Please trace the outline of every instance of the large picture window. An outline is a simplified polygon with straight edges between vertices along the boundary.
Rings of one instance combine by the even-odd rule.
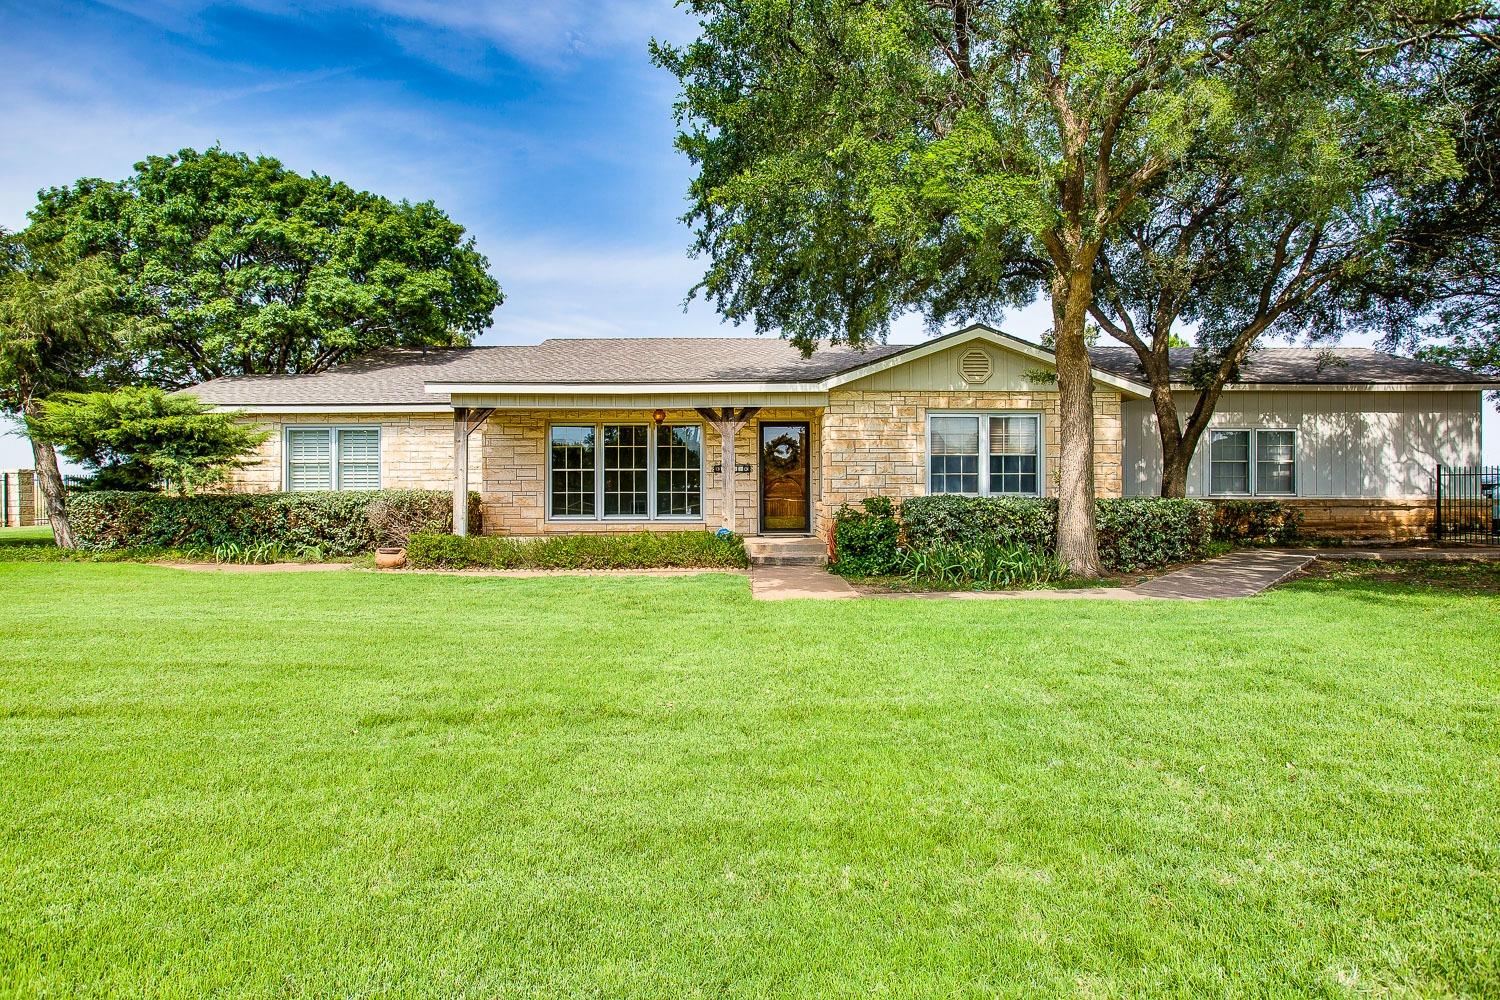
[[[549,516],[553,518],[650,520],[678,518],[697,519],[702,518],[702,431],[696,424],[662,424],[653,428],[646,424],[611,423],[607,424],[558,424],[550,426],[548,456]]]
[[[379,427],[288,427],[285,433],[285,488],[289,491],[364,490],[381,488],[380,431]]]
[[[1292,496],[1296,495],[1296,431],[1289,429],[1225,429],[1209,431],[1208,491],[1210,495],[1241,495]]]
[[[971,414],[933,413],[929,420],[929,492],[976,495],[1040,495],[1042,467],[1040,417],[1036,414]],[[985,463],[981,474],[981,458]]]

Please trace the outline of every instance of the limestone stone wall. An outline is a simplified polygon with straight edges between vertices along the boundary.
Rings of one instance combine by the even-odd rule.
[[[822,489],[818,506],[819,531],[829,526],[833,515],[843,503],[854,504],[874,495],[898,500],[927,493],[926,415],[932,410],[1019,410],[1041,412],[1044,444],[1044,495],[1056,493],[1060,453],[1057,391],[946,392],[834,390],[822,415]],[[1122,446],[1119,392],[1108,390],[1094,393],[1096,491],[1099,496],[1120,496]]]
[[[230,489],[246,492],[272,492],[284,489],[283,457],[286,426],[379,426],[380,433],[382,487],[393,489],[423,489],[446,490],[452,488],[453,422],[451,412],[427,414],[343,415],[334,414],[280,415],[273,419],[260,418],[250,422],[273,432],[254,458],[256,463],[233,474]],[[482,471],[476,433],[470,440],[470,489],[479,489]]]
[[[699,530],[719,527],[721,520],[722,477],[712,469],[720,463],[721,441],[711,425],[704,425],[704,519],[695,521],[573,520],[547,521],[546,512],[548,426],[557,423],[638,423],[651,421],[650,411],[630,410],[497,410],[475,436],[483,435],[482,520],[486,534],[531,535],[659,530]],[[762,422],[807,421],[811,435],[809,459],[810,488],[816,509],[820,472],[819,416],[816,410],[788,409],[762,409],[735,436],[736,464],[749,464],[750,472],[735,474],[735,529],[744,534],[759,533],[759,427]],[[667,423],[704,423],[694,410],[668,409]]]

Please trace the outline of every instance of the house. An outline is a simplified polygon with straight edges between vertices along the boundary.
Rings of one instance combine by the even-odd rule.
[[[379,351],[316,375],[219,378],[192,389],[203,401],[275,429],[255,464],[239,472],[232,488],[250,491],[403,488],[478,490],[484,532],[517,535],[729,526],[742,533],[823,533],[840,506],[877,495],[900,498],[929,493],[1052,495],[1059,455],[1058,398],[1051,352],[988,327],[974,326],[918,345],[823,349],[806,358],[782,340],[758,338],[554,339],[536,345]],[[1435,466],[1479,464],[1482,391],[1496,385],[1469,372],[1361,349],[1313,350],[1271,348],[1259,351],[1224,395],[1192,468],[1192,496],[1275,497],[1302,506],[1310,526],[1331,533],[1402,536],[1426,532]],[[1095,350],[1095,479],[1100,496],[1154,495],[1162,462],[1148,391],[1129,349]]]

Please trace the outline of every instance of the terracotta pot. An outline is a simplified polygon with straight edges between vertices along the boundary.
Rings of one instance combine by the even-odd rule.
[[[387,569],[393,569],[403,567],[406,561],[406,553],[404,548],[397,547],[393,548],[377,548],[375,556],[376,568]]]

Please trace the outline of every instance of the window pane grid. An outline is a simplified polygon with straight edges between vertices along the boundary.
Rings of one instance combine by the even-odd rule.
[[[661,517],[696,517],[702,515],[701,482],[702,449],[701,444],[701,429],[695,425],[660,425],[657,431],[657,515]]]
[[[1263,430],[1256,433],[1256,492],[1262,494],[1290,495],[1295,493],[1295,433],[1289,430]]]
[[[341,429],[337,432],[338,446],[338,488],[348,490],[378,489],[380,485],[379,444],[379,431],[373,428],[356,428],[352,429]]]
[[[930,421],[931,427],[929,444],[931,489],[933,493],[959,493],[978,494],[979,487],[980,419],[976,416],[933,416]]]
[[[648,513],[648,439],[646,425],[604,425],[602,435],[604,516],[645,517]]]
[[[1210,492],[1215,494],[1226,493],[1250,494],[1250,432],[1242,430],[1212,431],[1210,435]]]
[[[1038,418],[1029,415],[990,417],[990,473],[989,493],[1037,495],[1038,491]]]
[[[329,429],[295,428],[287,431],[287,465],[288,489],[294,491],[329,490],[333,488],[330,434]]]
[[[571,517],[592,517],[595,513],[595,469],[596,465],[595,430],[593,426],[559,426],[550,429],[552,516]]]

